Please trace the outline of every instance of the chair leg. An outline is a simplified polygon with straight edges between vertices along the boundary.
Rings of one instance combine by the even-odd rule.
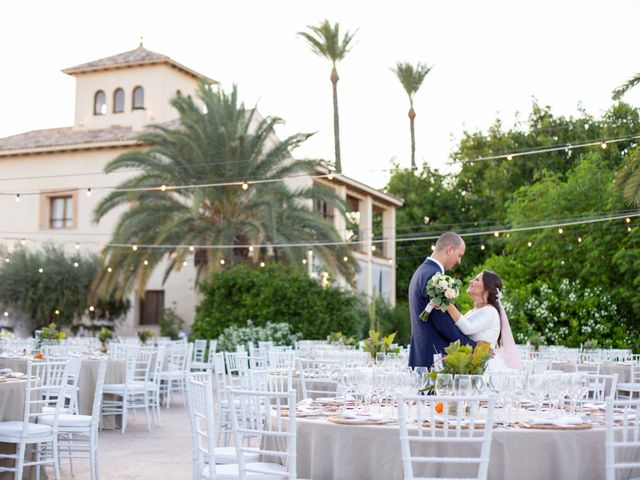
[[[59,480],[61,479],[59,458],[58,443],[57,437],[54,437],[53,441],[52,442],[52,447],[54,466],[54,470],[55,480]]]
[[[126,398],[123,398],[123,402],[122,425],[121,432],[123,435],[126,431],[127,423],[127,418],[128,410],[127,405]]]
[[[145,415],[147,427],[147,431],[151,432],[151,418],[149,408],[149,401],[148,390],[147,392],[145,388],[144,397],[144,405]]]
[[[36,469],[35,474],[35,478],[36,480],[40,480],[41,471],[42,467],[39,462],[41,461],[41,451],[42,445],[40,444],[35,444],[35,460],[36,464],[34,468]]]
[[[99,480],[98,461],[97,435],[96,432],[91,432],[90,435],[89,445],[90,453],[90,462],[91,476],[91,480]]]
[[[72,446],[73,434],[66,434],[68,435],[67,440],[67,448],[70,470],[71,476],[75,476],[73,464],[72,450]]]
[[[26,451],[26,443],[22,442],[16,445],[16,452],[17,456],[16,463],[16,471],[14,475],[14,480],[22,480],[23,475],[25,451]]]

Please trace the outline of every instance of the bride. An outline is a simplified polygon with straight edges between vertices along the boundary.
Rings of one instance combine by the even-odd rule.
[[[487,367],[487,371],[497,372],[512,369],[518,369],[520,366],[515,344],[508,320],[500,299],[503,286],[500,278],[496,273],[485,270],[472,279],[467,292],[472,298],[474,302],[474,308],[463,315],[454,305],[448,305],[447,311],[460,331],[475,341],[490,343],[495,355],[490,361]]]

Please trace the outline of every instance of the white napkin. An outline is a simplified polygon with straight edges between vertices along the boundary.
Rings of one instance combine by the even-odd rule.
[[[565,416],[557,418],[547,418],[535,417],[531,418],[529,422],[533,424],[545,424],[559,426],[580,425],[585,423],[581,417],[577,416]]]
[[[342,413],[343,418],[357,420],[385,421],[389,419],[389,417],[384,415],[364,414],[351,411],[346,411]]]

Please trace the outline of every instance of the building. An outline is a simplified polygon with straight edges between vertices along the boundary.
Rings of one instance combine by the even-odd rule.
[[[177,114],[169,104],[178,91],[185,95],[195,94],[201,81],[216,84],[213,80],[163,55],[147,50],[141,45],[134,50],[62,70],[76,79],[75,116],[73,126],[32,131],[0,139],[0,179],[12,179],[3,183],[3,187],[17,195],[0,197],[4,216],[1,236],[10,249],[16,242],[23,241],[37,249],[43,242],[53,242],[70,251],[98,252],[109,241],[121,211],[111,211],[98,225],[92,222],[94,209],[109,187],[117,185],[136,172],[102,173],[106,164],[121,153],[148,147],[135,139],[147,124],[176,124]],[[401,200],[378,191],[345,176],[337,174],[328,179],[306,181],[322,181],[332,186],[351,208],[354,221],[351,227],[324,205],[313,205],[348,239],[356,234],[359,240],[354,255],[362,267],[357,282],[358,289],[368,294],[382,296],[395,303],[395,208],[402,204]],[[125,333],[155,325],[163,308],[174,306],[179,314],[190,324],[198,299],[194,286],[195,270],[191,264],[162,283],[163,265],[156,269],[144,292],[132,296],[132,308],[122,328]],[[374,241],[375,230],[372,226],[377,216],[384,241]]]

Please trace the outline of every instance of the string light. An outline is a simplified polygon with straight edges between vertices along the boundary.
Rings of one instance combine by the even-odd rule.
[[[577,243],[582,243],[582,238],[580,237],[578,237],[577,241],[579,242]]]
[[[563,234],[563,229],[561,228],[559,228],[558,231],[559,234]]]
[[[15,199],[16,202],[20,202],[21,198],[20,199],[20,194],[18,194],[20,193],[16,194]]]
[[[56,314],[54,315],[60,315],[60,310],[56,309],[54,313]]]
[[[631,221],[632,220],[628,217],[625,219],[626,223],[630,223]]]
[[[224,265],[225,264],[225,260],[224,259],[220,259],[220,262],[219,260],[220,265]]]
[[[260,267],[263,268],[265,267],[265,263],[264,262],[260,262]]]
[[[376,251],[377,247],[374,245],[371,246],[371,251],[374,252]]]
[[[302,263],[306,265],[307,264],[307,260],[306,259],[302,259]]]
[[[10,258],[8,257],[6,257],[5,260],[6,263],[10,263]]]
[[[183,260],[183,266],[187,266],[188,264],[189,263],[185,260],[184,262]]]
[[[532,242],[530,241],[527,242],[528,247],[532,247]]]
[[[627,227],[628,232],[631,232],[632,230],[632,228],[631,227]]]
[[[25,240],[24,238],[20,240],[20,244],[23,246],[27,245],[26,244],[26,238]]]
[[[73,265],[76,269],[77,268],[79,267],[79,263],[78,262],[74,262]]]
[[[89,305],[89,311],[93,312],[94,310],[95,312],[95,308],[92,304],[90,307]]]
[[[163,184],[162,186],[161,184],[160,190],[163,192],[165,192],[167,188],[167,186]]]
[[[149,263],[148,260],[145,259],[143,263],[145,265],[143,266],[148,266]]]
[[[88,197],[90,197],[92,192],[91,188],[89,188],[91,187],[87,188],[86,195]]]
[[[431,245],[431,250],[434,251],[435,251],[435,247],[436,249],[435,245]]]
[[[138,250],[138,246],[137,245],[133,245],[132,248],[133,251],[137,251]]]
[[[311,249],[309,249],[307,253],[309,255],[307,256],[312,256],[313,254],[313,250]]]
[[[77,241],[75,244],[75,249],[78,250],[80,249],[80,245]]]
[[[43,268],[39,268],[38,271],[39,273],[43,273],[44,272]]]
[[[494,231],[494,236],[497,237],[499,237],[499,233],[497,230],[495,233]]]
[[[254,251],[254,247],[253,246],[249,246],[249,249],[248,247],[249,252],[253,252]]]
[[[483,243],[480,247],[480,249],[484,251],[485,250],[485,246]]]
[[[190,252],[194,252],[195,249],[194,246],[189,246],[189,250]]]
[[[394,262],[393,259],[389,259],[388,262],[390,265],[393,265]]]
[[[344,256],[343,259],[344,262],[347,262],[348,261],[348,257],[346,256]]]
[[[111,273],[112,272],[112,268],[110,267],[108,267],[107,270],[108,273]]]
[[[601,143],[601,147],[603,150],[607,148],[607,142],[604,140],[602,140]]]
[[[507,155],[506,159],[509,161],[511,161],[513,159],[513,155],[512,154],[508,154],[510,155]]]
[[[5,311],[4,314],[5,317],[8,317],[9,316],[9,312],[7,311]]]
[[[248,190],[249,186],[250,185],[246,182],[243,182],[242,184],[242,188],[244,191]]]

